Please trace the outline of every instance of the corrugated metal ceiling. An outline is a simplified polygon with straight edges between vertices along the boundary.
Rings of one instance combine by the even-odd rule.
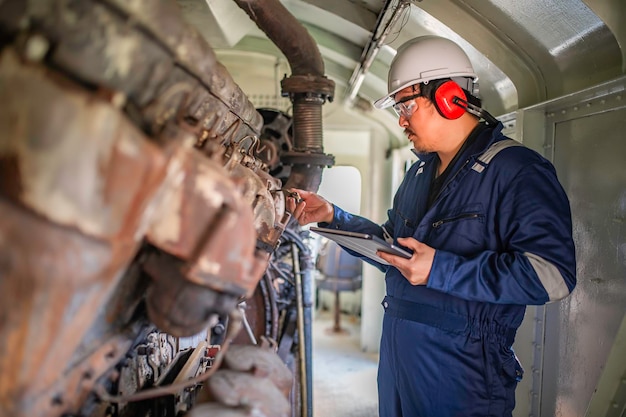
[[[400,18],[386,39],[358,90],[358,97],[366,101],[372,101],[385,93],[387,68],[398,46],[409,38],[425,34],[435,34],[447,37],[461,44],[467,51],[480,77],[482,99],[492,113],[498,115],[581,90],[587,87],[613,79],[625,73],[626,39],[626,2],[619,0],[470,0],[423,0],[411,2],[410,11]],[[328,76],[334,79],[340,89],[347,89],[349,81],[374,30],[379,15],[386,6],[397,7],[400,0],[387,1],[379,0],[284,0],[283,4],[304,24],[318,43],[326,64]],[[262,34],[232,0],[178,0],[185,13],[217,50],[239,50],[246,54],[254,49],[279,56],[280,52],[271,46]]]

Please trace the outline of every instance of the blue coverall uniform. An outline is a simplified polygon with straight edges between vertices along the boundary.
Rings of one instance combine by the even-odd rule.
[[[569,202],[551,163],[537,153],[502,135],[502,123],[484,128],[454,163],[439,194],[429,208],[427,200],[438,161],[436,154],[419,155],[419,159],[408,171],[394,198],[393,208],[388,211],[388,219],[382,226],[362,217],[350,214],[335,206],[333,222],[321,226],[344,230],[362,232],[388,238],[411,237],[436,249],[427,286],[412,286],[396,268],[364,259],[386,273],[386,293],[378,375],[379,417],[396,417],[511,416],[515,403],[515,388],[524,373],[511,347],[527,305],[539,305],[566,297],[575,287],[575,255]]]

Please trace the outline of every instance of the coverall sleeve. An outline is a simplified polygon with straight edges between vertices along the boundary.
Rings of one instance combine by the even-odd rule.
[[[494,226],[503,251],[484,251],[471,256],[462,256],[437,249],[429,278],[428,287],[454,295],[467,300],[510,304],[539,305],[565,298],[574,288],[576,283],[576,266],[569,201],[557,178],[552,165],[546,162],[526,166],[517,173],[500,196],[493,196],[499,199]]]
[[[335,205],[334,206],[334,216],[331,223],[318,223],[319,226],[322,227],[340,230],[365,233],[384,238],[383,227],[366,218],[352,214]],[[344,250],[353,255],[374,266],[383,272],[386,272],[389,266],[377,262],[345,247],[341,246]]]

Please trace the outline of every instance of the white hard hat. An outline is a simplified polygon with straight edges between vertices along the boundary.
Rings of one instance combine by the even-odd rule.
[[[400,47],[391,63],[388,78],[388,94],[374,102],[375,107],[381,109],[386,108],[394,104],[394,95],[401,90],[412,85],[432,80],[446,78],[460,79],[467,78],[470,84],[478,78],[467,55],[457,44],[445,38],[434,36],[421,36],[413,39],[405,43]],[[470,93],[474,93],[471,88],[467,88]],[[460,85],[465,89],[465,85]]]

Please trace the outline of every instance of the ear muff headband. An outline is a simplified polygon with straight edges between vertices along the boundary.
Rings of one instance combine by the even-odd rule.
[[[466,111],[466,108],[462,105],[457,104],[459,99],[463,102],[467,102],[467,98],[465,93],[459,85],[453,81],[448,80],[433,88],[432,100],[437,110],[444,118],[451,119],[457,119],[463,115]]]

